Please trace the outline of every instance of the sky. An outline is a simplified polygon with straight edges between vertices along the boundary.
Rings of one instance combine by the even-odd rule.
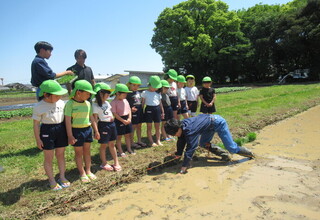
[[[126,70],[147,71],[154,71],[159,72],[163,70],[163,64],[160,56],[150,47],[151,39],[153,35],[154,23],[162,11],[167,7],[171,8],[183,1],[179,0],[78,0],[56,0],[52,1],[34,0],[0,0],[0,62],[1,66],[0,73],[4,85],[16,82],[30,84],[31,72],[31,63],[35,56],[34,46],[37,41],[46,41],[52,44],[54,48],[52,55],[47,61],[52,70],[57,73],[64,71],[75,63],[74,54],[75,49],[84,49],[87,54],[86,64],[92,68],[94,75],[121,74]],[[229,10],[246,9],[260,3],[272,5],[290,2],[289,0],[222,0],[229,5]]]

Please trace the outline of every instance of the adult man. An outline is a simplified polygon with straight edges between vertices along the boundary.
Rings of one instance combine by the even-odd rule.
[[[180,173],[186,173],[187,168],[198,145],[202,147],[208,147],[211,152],[217,155],[222,157],[223,160],[228,161],[232,160],[229,153],[225,150],[217,146],[209,143],[212,139],[215,132],[217,132],[227,150],[231,153],[239,154],[240,155],[251,158],[254,157],[253,153],[244,147],[238,146],[233,140],[226,121],[225,119],[218,115],[199,114],[201,115],[180,121],[173,119],[166,122],[165,129],[168,135],[178,136],[177,146],[177,150],[176,155],[181,156],[184,149],[186,145],[187,145],[183,162],[182,167]]]
[[[78,76],[76,80],[80,80],[82,79],[86,80],[91,83],[92,87],[95,84],[94,77],[92,70],[90,67],[85,65],[85,61],[87,57],[86,53],[85,51],[81,49],[77,49],[74,54],[74,56],[76,60],[76,64],[66,69],[72,71]],[[70,87],[70,85],[67,85],[67,87],[70,95],[71,89],[73,89],[74,87],[75,80]]]

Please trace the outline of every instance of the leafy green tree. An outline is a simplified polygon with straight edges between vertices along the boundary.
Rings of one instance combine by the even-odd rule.
[[[184,73],[191,73],[196,75],[199,81],[204,75],[209,75],[219,82],[224,82],[228,75],[233,82],[237,77],[241,70],[241,63],[248,52],[249,42],[240,30],[240,20],[236,13],[232,11],[228,11],[228,5],[222,1],[208,0],[188,0],[177,5],[172,8],[167,8],[159,15],[158,19],[155,23],[154,34],[152,38],[151,47],[157,51],[162,57],[165,68],[174,68]]]

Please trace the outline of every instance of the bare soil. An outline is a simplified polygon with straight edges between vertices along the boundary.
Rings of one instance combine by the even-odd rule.
[[[192,167],[186,175],[177,174],[180,165],[164,169],[164,172],[145,176],[138,182],[123,186],[109,194],[94,201],[73,207],[74,212],[62,217],[56,216],[49,217],[50,220],[59,219],[169,219],[284,219],[319,219],[320,207],[320,150],[319,146],[320,140],[320,105],[298,115],[266,127],[259,132],[257,140],[245,146],[254,151],[257,156],[253,161],[234,154],[232,162],[224,163],[211,155],[204,153],[200,154],[194,162]]]

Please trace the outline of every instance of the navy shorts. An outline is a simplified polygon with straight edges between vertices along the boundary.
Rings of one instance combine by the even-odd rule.
[[[207,114],[206,113],[212,114],[210,113],[216,112],[215,105],[214,104],[210,107],[205,106],[203,103],[201,103],[200,112]]]
[[[68,140],[66,131],[65,122],[58,124],[41,124],[40,131],[40,139],[42,140],[43,144],[43,149],[46,150],[52,150],[56,148],[64,147],[68,146]]]
[[[123,124],[122,122],[116,119],[115,120],[116,127],[117,133],[117,135],[123,135],[128,134],[132,132],[132,123],[131,123],[128,125]],[[124,115],[126,116],[119,116],[123,119],[126,120],[128,119],[128,115]]]
[[[191,112],[196,112],[197,110],[197,103],[198,105],[197,101],[187,101],[188,107]]]
[[[146,106],[145,111],[145,122],[148,123],[153,123],[151,122],[160,123],[161,121],[161,110],[160,105],[156,106]]]
[[[72,128],[72,132],[75,139],[77,139],[77,142],[72,146],[77,147],[81,147],[85,144],[83,143],[89,143],[93,142],[92,131],[91,125],[87,127],[83,128]]]
[[[132,123],[133,125],[140,124],[143,122],[143,112],[142,105],[138,105],[134,107],[138,109],[137,110],[136,112],[132,112]]]
[[[186,100],[182,100],[181,102],[180,100],[180,106],[181,106],[178,110],[178,114],[184,114],[188,112]]]
[[[168,97],[170,98],[171,106],[173,111],[177,111],[179,107],[178,106],[178,97],[176,96],[171,96],[173,97]]]
[[[112,141],[116,140],[117,135],[117,131],[116,126],[114,122],[105,122],[99,121],[98,124],[98,130],[100,134],[100,138],[98,141],[98,143],[102,144],[106,144],[110,141]]]
[[[173,118],[173,114],[172,107],[170,106],[164,106],[163,109],[164,107],[165,118],[161,120],[163,121],[167,121]]]

